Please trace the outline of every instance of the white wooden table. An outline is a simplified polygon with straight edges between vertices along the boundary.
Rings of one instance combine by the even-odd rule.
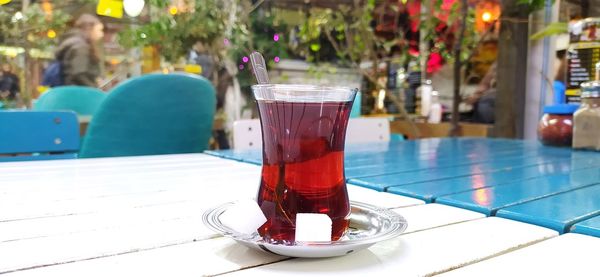
[[[559,236],[555,231],[502,218],[486,218],[479,213],[437,204],[425,204],[421,200],[355,187],[349,187],[350,199],[394,209],[408,219],[409,227],[406,233],[395,239],[377,244],[368,249],[342,257],[327,259],[293,259],[255,251],[220,236],[203,226],[201,217],[206,208],[228,201],[252,198],[257,190],[261,167],[200,154],[51,161],[18,163],[0,163],[0,272],[12,276],[206,276],[222,274],[236,276],[328,276],[337,275],[360,276],[419,276],[473,269],[473,276],[484,276],[497,258],[518,263],[520,253],[531,250],[535,255],[566,243],[563,239],[579,235]],[[574,244],[569,251],[576,251],[579,246]]]
[[[574,276],[596,276],[600,275],[598,268],[598,258],[600,247],[600,238],[578,234],[568,233],[510,253],[466,267],[440,275],[445,277],[456,276]]]

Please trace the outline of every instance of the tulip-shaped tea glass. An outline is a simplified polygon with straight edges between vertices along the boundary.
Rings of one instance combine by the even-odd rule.
[[[262,130],[263,154],[262,176],[257,201],[268,221],[258,229],[260,235],[270,243],[295,244],[296,213],[326,214],[332,221],[331,241],[335,241],[344,235],[349,223],[350,207],[345,181],[344,168],[344,145],[347,126],[351,109],[357,90],[343,87],[334,87],[299,85],[261,84],[252,87],[258,106]]]

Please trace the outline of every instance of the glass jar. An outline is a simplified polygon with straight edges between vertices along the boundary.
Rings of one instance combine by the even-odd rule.
[[[600,150],[600,81],[594,81],[590,82],[584,83],[581,86],[581,107],[575,112],[574,117],[573,148],[582,149]]]
[[[572,142],[573,122],[573,113],[578,109],[579,105],[571,104],[557,104],[544,107],[544,114],[542,117],[538,126],[538,138],[542,144],[553,146],[571,146]]]

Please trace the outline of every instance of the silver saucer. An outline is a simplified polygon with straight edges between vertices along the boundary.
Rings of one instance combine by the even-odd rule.
[[[219,218],[227,209],[235,205],[235,201],[222,204],[206,211],[203,216],[203,223],[212,230],[224,236],[229,237],[248,247],[285,256],[294,257],[316,258],[342,256],[360,250],[367,248],[378,242],[390,239],[399,235],[405,231],[407,227],[407,222],[403,217],[395,212],[363,203],[351,201],[350,228],[343,237],[337,241],[325,242],[297,242],[293,245],[275,244],[264,241],[256,232],[252,234],[245,234],[239,233],[229,228],[222,223]]]

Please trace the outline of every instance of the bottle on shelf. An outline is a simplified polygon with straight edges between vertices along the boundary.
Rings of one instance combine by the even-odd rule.
[[[442,106],[439,102],[439,93],[436,91],[432,91],[431,94],[431,101],[428,120],[429,123],[440,123],[442,119],[442,112],[443,114]]]
[[[581,98],[581,107],[573,114],[574,122],[572,147],[578,149],[586,149],[600,151],[600,81],[585,82],[581,86],[582,91]]]
[[[430,110],[431,106],[432,93],[433,89],[431,80],[426,80],[424,84],[420,86],[419,90],[420,100],[420,115],[425,117],[429,115]]]

